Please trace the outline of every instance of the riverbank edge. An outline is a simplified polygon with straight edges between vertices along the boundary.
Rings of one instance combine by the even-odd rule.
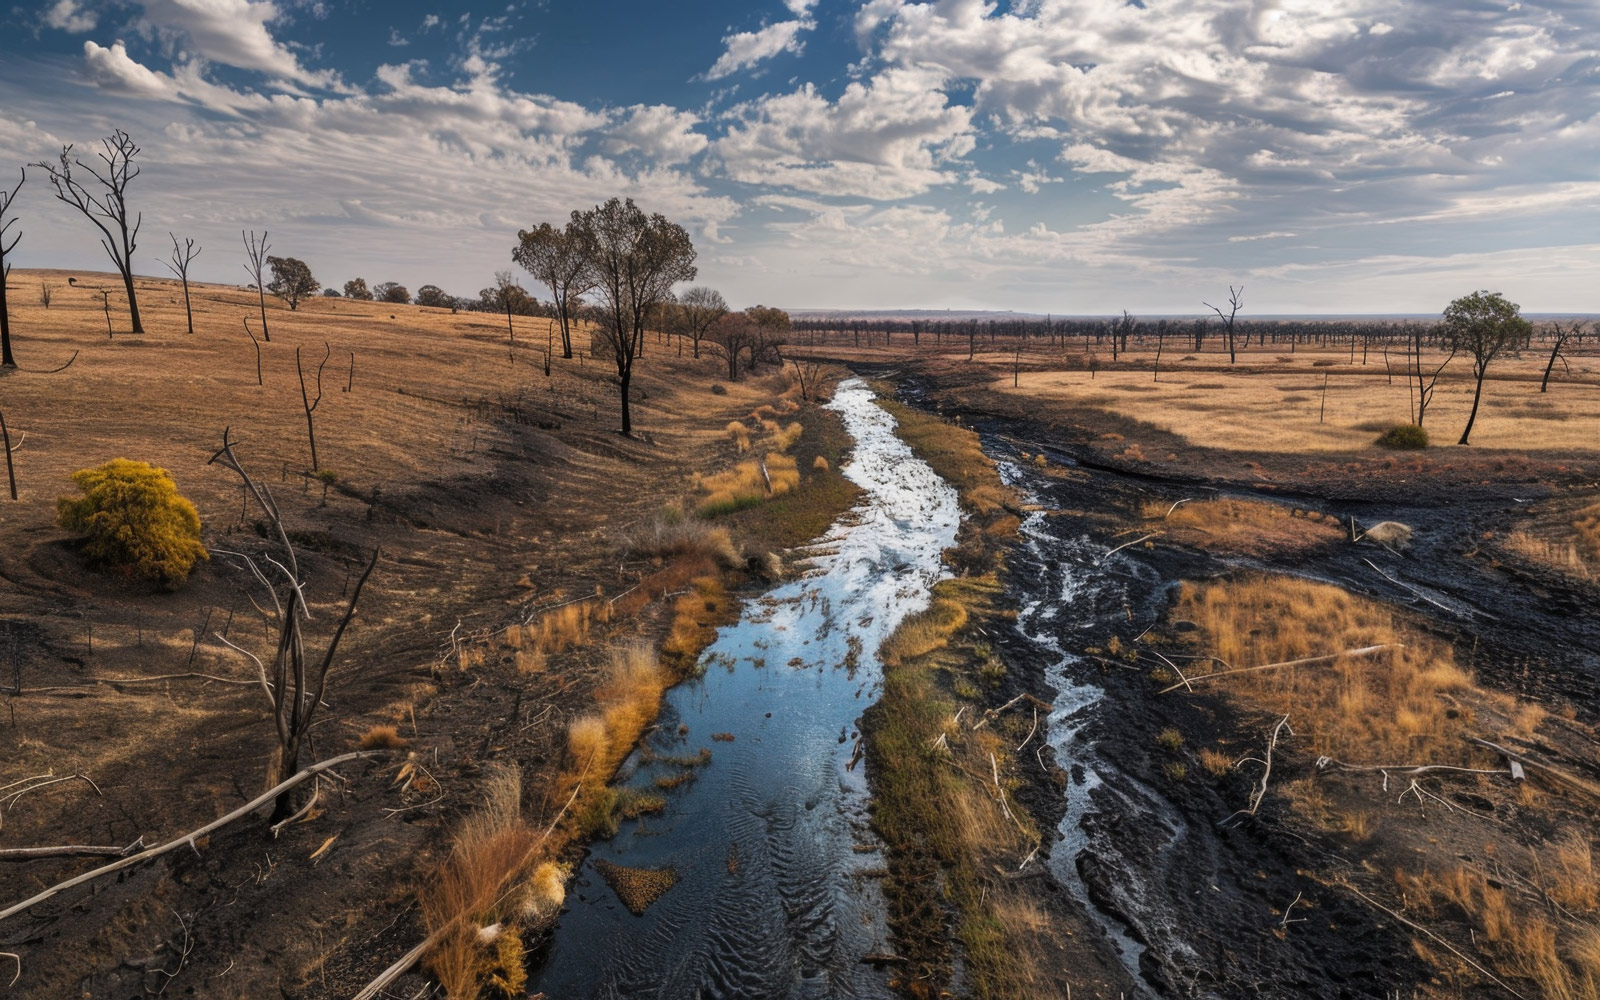
[[[1001,578],[1006,550],[1018,534],[1018,497],[1004,483],[976,433],[900,401],[896,382],[877,380],[878,403],[896,418],[896,435],[957,490],[963,515],[956,543],[943,556],[953,575],[936,585],[929,609],[907,619],[883,645],[884,692],[863,717],[875,829],[889,848],[884,891],[900,971],[891,984],[909,997],[935,997],[955,991],[996,999],[1066,994],[1073,984],[1127,982],[1080,916],[1073,913],[1044,871],[1043,861],[1066,803],[1060,792],[1067,775],[1045,757],[1039,714],[1051,693],[1041,678],[1008,667],[992,640],[1014,621],[1015,610],[1004,608]]]

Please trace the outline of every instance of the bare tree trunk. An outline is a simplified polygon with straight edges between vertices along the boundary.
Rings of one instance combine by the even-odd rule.
[[[0,447],[4,448],[8,477],[10,497],[13,501],[18,500],[18,494],[12,456],[14,450],[11,444],[9,433],[4,420],[3,412],[0,412]]]
[[[1475,365],[1475,390],[1473,402],[1468,421],[1458,442],[1459,445],[1469,445],[1469,437],[1477,415],[1481,399],[1482,388],[1486,373],[1486,365]]]
[[[322,399],[322,377],[323,369],[331,355],[331,348],[325,341],[325,355],[316,372],[316,400],[309,399],[300,358],[300,349],[296,347],[296,363],[307,424],[311,458],[312,473],[320,472],[314,430],[313,414]]]
[[[0,255],[0,367],[18,367],[12,351],[8,308],[5,285],[10,269],[4,266],[3,255]]]

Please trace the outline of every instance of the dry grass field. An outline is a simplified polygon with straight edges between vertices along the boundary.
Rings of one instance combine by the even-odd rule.
[[[1388,371],[1381,356],[1370,355],[1366,366],[1349,361],[1348,351],[1300,351],[1293,354],[1246,354],[1237,369],[1195,371],[1200,363],[1163,359],[1159,381],[1151,371],[1023,371],[1014,389],[1009,374],[996,379],[994,389],[1036,400],[1067,400],[1145,421],[1201,447],[1244,451],[1329,452],[1373,449],[1373,440],[1391,426],[1411,422],[1415,387],[1406,380],[1403,359],[1391,356]],[[1480,449],[1600,451],[1600,357],[1574,358],[1571,377],[1586,381],[1554,381],[1547,393],[1538,392],[1545,359],[1537,352],[1499,360],[1492,366],[1471,440]],[[1469,359],[1456,358],[1442,376],[1424,421],[1433,445],[1454,445],[1471,409],[1473,390]],[[1148,366],[1153,356],[1134,352],[1123,359]],[[1206,368],[1218,366],[1218,356],[1205,355]],[[1439,355],[1424,366],[1435,367],[1445,356]]]
[[[272,633],[251,602],[253,581],[224,550],[262,551],[261,527],[234,474],[206,463],[231,427],[241,463],[274,491],[300,554],[310,604],[309,653],[319,655],[367,554],[383,548],[301,762],[363,747],[386,748],[384,756],[342,768],[307,819],[272,838],[247,821],[166,867],[144,865],[65,922],[49,907],[29,914],[21,996],[130,995],[161,987],[188,939],[187,970],[211,997],[347,995],[422,937],[413,892],[445,864],[456,817],[503,793],[478,784],[519,767],[523,825],[480,841],[519,849],[503,861],[520,875],[581,829],[570,828],[529,855],[525,825],[553,814],[569,790],[568,723],[615,710],[615,652],[680,631],[703,638],[716,618],[700,600],[694,621],[675,622],[677,591],[689,575],[715,589],[735,584],[745,556],[804,541],[794,530],[824,527],[855,495],[837,471],[841,432],[814,406],[797,413],[782,376],[719,385],[720,367],[652,339],[635,371],[634,438],[620,436],[610,363],[580,356],[543,369],[547,320],[517,317],[514,348],[502,317],[329,298],[306,300],[296,313],[269,299],[270,343],[261,344],[261,385],[244,319],[261,335],[256,294],[233,286],[193,285],[196,334],[187,334],[176,281],[139,280],[146,334],[130,335],[114,289],[109,339],[98,289],[115,287],[107,274],[13,271],[10,280],[13,340],[23,370],[0,372],[0,407],[14,443],[19,500],[0,495],[0,657],[5,669],[0,784],[30,790],[5,804],[0,846],[153,843],[212,820],[262,791],[276,741],[253,667],[215,634],[265,656]],[[90,569],[54,518],[74,472],[121,456],[164,467],[199,511],[211,557],[173,592]],[[752,431],[756,448],[789,450],[798,468],[790,494],[667,544],[650,533],[666,512],[692,510],[703,494],[696,483],[741,459],[725,425],[777,403],[802,430]],[[69,858],[0,866],[0,906],[92,866]],[[295,351],[315,399],[317,367],[329,352],[314,418],[321,479],[314,479]],[[655,707],[639,703],[602,764],[626,749]],[[250,886],[247,905],[221,909],[210,880]],[[29,781],[48,775],[88,777],[37,787]],[[37,299],[41,281],[54,292],[48,310]],[[476,844],[469,822],[457,842]],[[584,783],[604,787],[600,767]]]

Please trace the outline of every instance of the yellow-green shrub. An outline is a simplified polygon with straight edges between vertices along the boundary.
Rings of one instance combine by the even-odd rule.
[[[193,503],[181,496],[167,471],[143,462],[117,459],[95,468],[80,470],[71,477],[83,496],[58,498],[58,525],[85,537],[83,550],[91,560],[136,577],[156,580],[170,587],[183,583],[198,560],[210,558],[200,542],[201,522]]]

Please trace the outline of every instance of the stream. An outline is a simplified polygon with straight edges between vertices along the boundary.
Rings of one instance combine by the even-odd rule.
[[[954,542],[959,516],[956,493],[894,435],[894,419],[876,404],[866,383],[852,378],[840,384],[832,403],[856,444],[842,472],[866,492],[861,502],[803,554],[811,564],[803,576],[749,602],[739,623],[723,628],[699,661],[703,675],[668,692],[656,727],[622,769],[618,783],[656,793],[655,779],[683,774],[683,760],[709,749],[711,762],[694,769],[695,778],[666,792],[666,812],[623,823],[616,837],[595,844],[569,888],[567,905],[532,984],[533,991],[570,1000],[586,997],[891,997],[886,975],[863,958],[891,951],[876,872],[884,867],[882,848],[870,829],[865,768],[859,762],[857,720],[878,695],[878,646],[906,616],[927,606],[932,585],[945,574],[939,554]],[[674,871],[678,881],[639,917],[628,911],[596,868],[596,863]]]

